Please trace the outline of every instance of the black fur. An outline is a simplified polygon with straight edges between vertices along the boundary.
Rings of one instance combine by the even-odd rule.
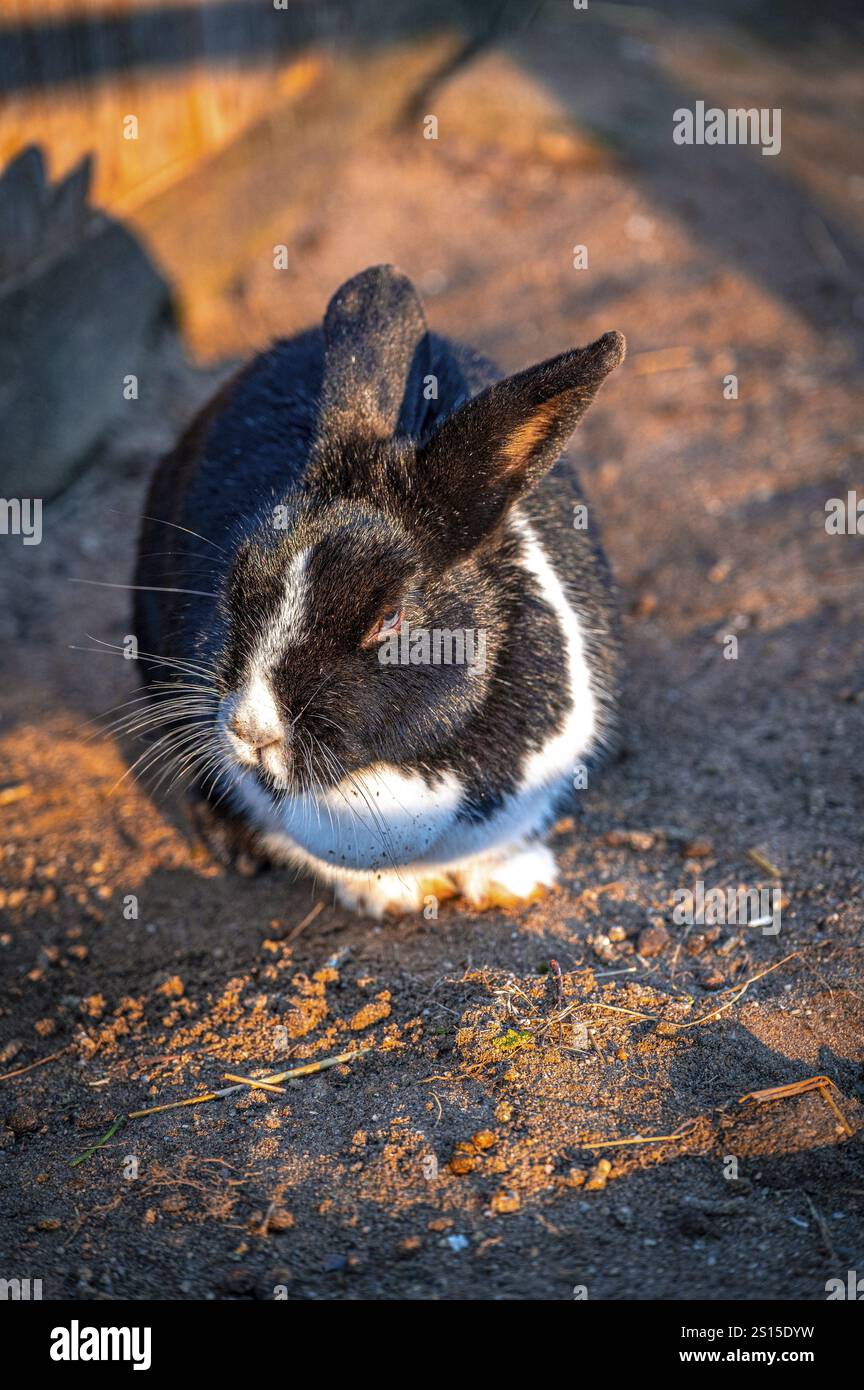
[[[432,779],[452,769],[467,787],[461,814],[468,820],[486,817],[517,784],[524,759],[560,728],[568,703],[563,643],[557,620],[523,565],[510,508],[519,500],[572,598],[588,640],[594,685],[608,711],[617,683],[617,653],[608,575],[593,533],[573,529],[571,506],[581,498],[571,472],[561,467],[535,492],[601,383],[623,354],[623,341],[614,333],[502,382],[484,359],[429,332],[410,282],[387,266],[358,275],[333,298],[323,328],[278,343],[241,373],[194,423],[154,476],[142,526],[136,584],[206,591],[215,596],[141,592],[136,607],[136,627],[149,686],[171,673],[154,657],[192,661],[211,671],[220,696],[236,688],[256,640],[278,613],[292,556],[308,549],[309,624],[300,643],[284,653],[274,673],[274,688],[286,720],[296,719],[292,749],[294,786],[335,781],[337,765],[352,771],[381,760]],[[488,646],[485,675],[454,666],[384,667],[364,638],[382,615],[401,605],[412,628],[486,629]],[[210,776],[204,789],[215,801],[226,784]],[[316,751],[316,740],[334,755],[327,764]],[[429,377],[437,381],[437,398],[427,399]],[[273,527],[275,507],[286,527]],[[162,521],[198,534],[166,529]]]

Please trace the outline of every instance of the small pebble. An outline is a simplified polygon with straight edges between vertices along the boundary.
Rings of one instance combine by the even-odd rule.
[[[653,833],[637,830],[629,831],[615,830],[607,833],[604,838],[607,844],[614,847],[626,847],[643,852],[653,847],[655,840]]]
[[[247,1268],[241,1267],[226,1271],[220,1276],[215,1286],[217,1292],[233,1296],[254,1293],[256,1282],[254,1272]]]
[[[638,954],[648,958],[660,955],[669,944],[671,939],[669,933],[663,925],[652,924],[641,931],[638,938],[637,949]]]
[[[476,1163],[476,1156],[473,1147],[470,1143],[461,1142],[456,1145],[448,1166],[455,1175],[464,1175],[473,1171]]]
[[[700,982],[703,988],[707,990],[716,990],[720,989],[725,985],[726,981],[725,977],[721,971],[714,969],[703,974]]]
[[[596,934],[591,941],[591,945],[595,955],[605,963],[615,963],[617,959],[609,937],[603,934]]]
[[[597,1191],[605,1189],[612,1166],[610,1160],[606,1159],[600,1159],[592,1170],[585,1185],[585,1191]]]
[[[518,1211],[520,1207],[520,1200],[517,1194],[502,1191],[496,1194],[492,1199],[491,1206],[493,1211],[500,1214],[508,1214]]]
[[[706,838],[700,838],[687,843],[683,849],[683,853],[686,858],[702,858],[707,856],[712,853],[713,848],[713,844],[711,840]]]
[[[12,1112],[7,1121],[9,1128],[17,1134],[26,1133],[36,1129],[39,1123],[39,1117],[37,1112],[31,1105],[22,1105]]]

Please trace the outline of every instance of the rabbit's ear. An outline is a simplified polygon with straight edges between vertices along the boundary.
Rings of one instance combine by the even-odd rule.
[[[445,520],[455,553],[472,547],[495,527],[511,504],[534,485],[549,471],[607,375],[624,359],[625,341],[622,334],[611,331],[586,348],[574,349],[493,385],[449,416],[417,455],[417,480],[421,491],[433,510]]]
[[[427,324],[419,298],[409,279],[390,265],[371,267],[345,283],[331,299],[324,321],[325,355],[318,434],[319,451],[328,452],[352,441],[379,440],[391,437],[397,429],[408,375],[417,356],[428,356]]]

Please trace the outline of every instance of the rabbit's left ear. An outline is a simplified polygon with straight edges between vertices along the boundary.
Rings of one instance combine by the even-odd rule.
[[[325,356],[318,433],[319,446],[338,448],[350,442],[381,440],[391,437],[397,429],[408,377],[416,357],[428,354],[427,326],[421,302],[410,280],[392,266],[384,265],[368,268],[343,285],[331,299],[324,321]]]
[[[415,480],[431,512],[441,518],[454,553],[458,554],[476,544],[497,525],[511,504],[538,482],[553,465],[608,374],[623,360],[626,345],[623,335],[611,331],[587,347],[571,350],[489,387],[448,417],[417,455]]]

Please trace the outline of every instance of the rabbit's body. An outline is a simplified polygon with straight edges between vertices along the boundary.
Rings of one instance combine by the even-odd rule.
[[[165,699],[166,747],[190,771],[218,839],[263,859],[303,866],[333,884],[342,901],[371,914],[421,909],[428,897],[462,893],[476,904],[527,899],[555,880],[555,860],[541,839],[571,787],[607,735],[617,668],[606,566],[589,532],[573,525],[579,492],[564,469],[533,492],[602,379],[623,353],[616,335],[500,384],[488,362],[427,332],[416,297],[405,279],[383,267],[359,276],[334,297],[324,328],[275,345],[225,389],[159,468],[151,489],[139,552],[137,633],[154,699]],[[160,685],[167,669],[191,687],[188,697]]]

